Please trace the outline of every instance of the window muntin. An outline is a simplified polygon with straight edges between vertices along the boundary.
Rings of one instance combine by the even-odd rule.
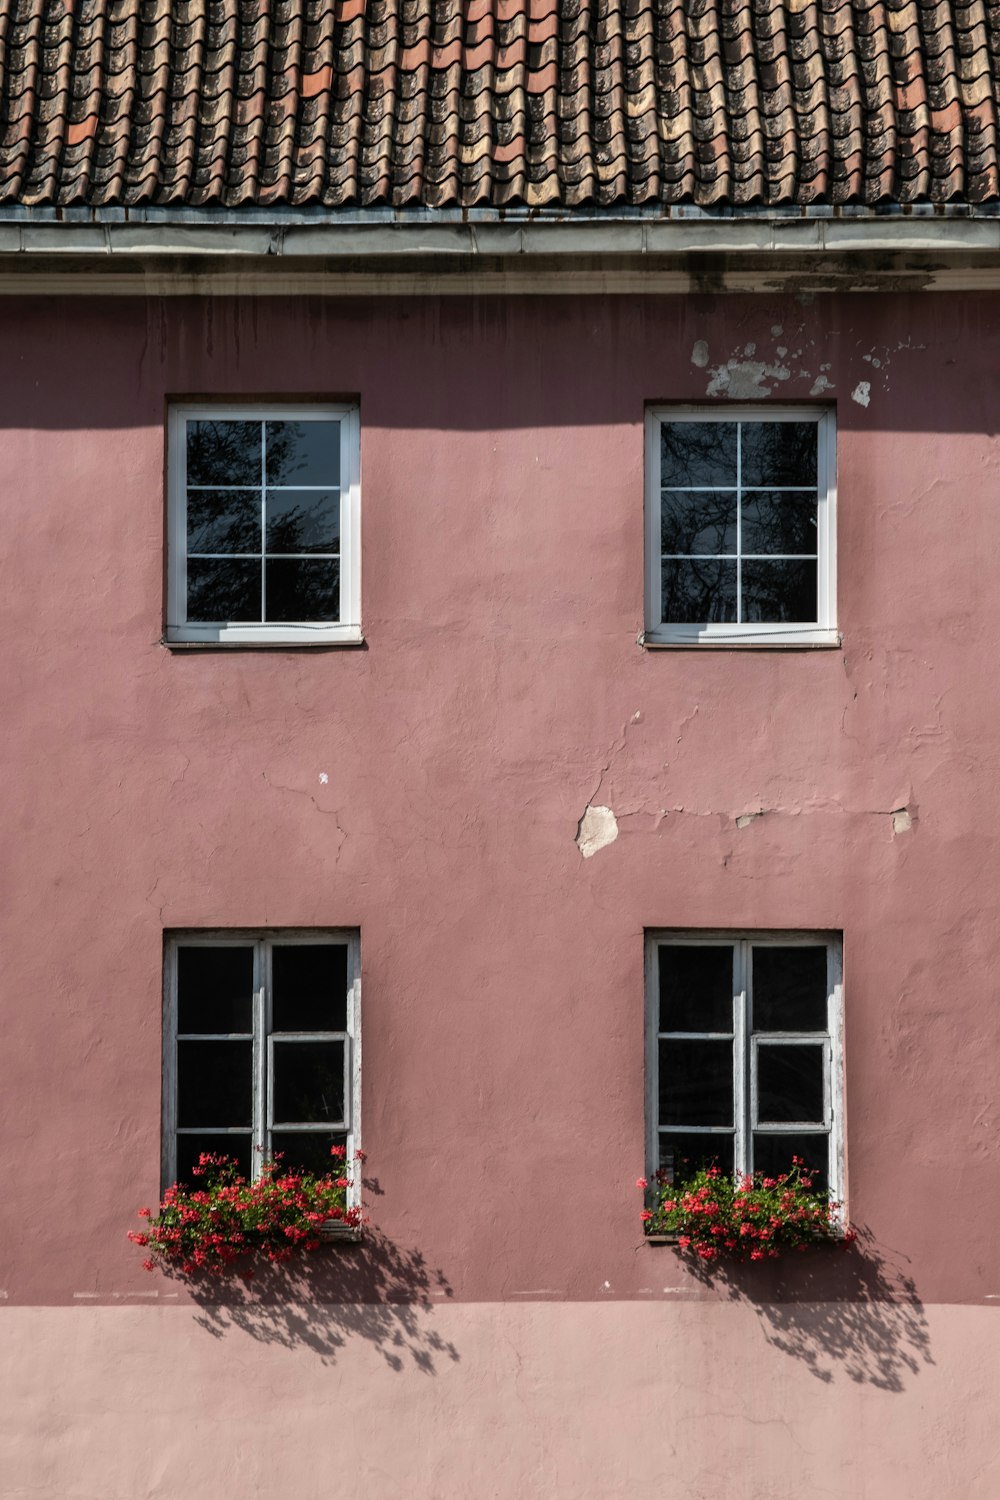
[[[246,1175],[258,1175],[263,1154],[282,1150],[288,1165],[326,1171],[331,1144],[344,1145],[350,1158],[360,1144],[359,951],[357,933],[197,933],[172,935],[166,951],[164,1134],[163,1171],[165,1183],[186,1179],[203,1150],[235,1156]]]
[[[835,420],[832,411],[771,407],[751,411],[686,408],[655,408],[647,416],[646,639],[655,644],[735,643],[824,644],[835,642]]]
[[[168,485],[169,533],[168,640],[246,643],[302,643],[360,639],[359,472],[359,430],[357,407],[327,405],[300,407],[172,407],[169,420]]]
[[[786,1169],[795,1154],[816,1171],[816,1182],[838,1200],[843,1200],[843,1143],[841,1067],[841,942],[827,934],[691,934],[666,932],[649,934],[647,951],[648,995],[648,1168],[682,1176],[714,1161],[726,1172],[763,1170],[771,1176]]]

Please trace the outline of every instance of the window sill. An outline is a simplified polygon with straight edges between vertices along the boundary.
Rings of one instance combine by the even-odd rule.
[[[348,1243],[360,1243],[363,1238],[363,1232],[361,1226],[354,1226],[335,1221],[321,1226],[318,1233],[321,1244]]]
[[[208,640],[174,639],[164,635],[159,643],[171,652],[193,652],[274,651],[328,651],[346,648],[350,649],[367,648],[367,641],[359,628],[336,637],[323,637],[316,639],[303,636],[290,636],[284,639],[224,638]]]
[[[646,650],[687,650],[704,651],[709,650],[744,651],[753,650],[776,651],[815,650],[840,650],[843,643],[843,637],[837,629],[819,629],[811,631],[781,633],[772,636],[756,635],[705,636],[694,634],[686,638],[659,636],[651,632],[642,632],[638,638],[638,644]]]

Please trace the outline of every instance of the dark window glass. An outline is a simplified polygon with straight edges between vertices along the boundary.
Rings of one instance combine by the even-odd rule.
[[[802,1158],[807,1168],[817,1174],[813,1182],[813,1189],[818,1195],[829,1191],[828,1135],[799,1133],[769,1135],[756,1132],[753,1137],[753,1170],[774,1178],[791,1169],[793,1155]]]
[[[301,553],[316,552],[337,553],[339,546],[340,512],[339,490],[300,490],[288,489],[267,491],[267,552],[272,553]]]
[[[347,1137],[343,1132],[307,1132],[276,1131],[272,1133],[272,1152],[282,1154],[282,1166],[292,1171],[307,1171],[319,1175],[352,1176],[351,1165],[342,1159],[336,1161],[330,1154],[331,1146],[346,1147]]]
[[[777,553],[792,554],[817,554],[817,500],[815,495],[790,492],[755,492],[742,496],[742,529],[741,546],[743,554]]]
[[[268,421],[266,427],[267,461],[267,482],[271,485],[340,485],[340,423],[336,420]]]
[[[272,1023],[274,1031],[344,1031],[347,1024],[347,945],[297,945],[275,945],[272,949]]]
[[[663,491],[661,498],[661,547],[664,554],[715,554],[736,552],[737,495],[735,491]]]
[[[788,622],[809,623],[817,619],[817,565],[815,561],[746,561],[742,561],[742,619],[747,622],[774,623]]]
[[[261,562],[251,559],[218,560],[189,558],[187,564],[187,619],[192,622],[261,621]]]
[[[187,485],[259,485],[261,481],[262,458],[261,447],[261,422],[254,420],[218,420],[202,419],[187,422]]]
[[[817,424],[813,422],[746,422],[741,423],[742,441],[742,485],[768,487],[816,485],[817,480]]]
[[[737,616],[737,562],[711,558],[697,561],[663,560],[662,565],[662,620],[668,623],[736,622]]]
[[[661,485],[665,488],[676,488],[735,485],[737,476],[737,427],[735,422],[662,422],[661,427]]]
[[[282,1042],[273,1039],[273,1087],[272,1114],[275,1124],[336,1123],[344,1119],[345,1099],[345,1043],[337,1041]]]
[[[733,950],[731,946],[699,946],[660,944],[658,948],[659,962],[659,1031],[733,1032]]]
[[[252,1032],[253,970],[253,947],[213,947],[197,945],[177,947],[178,978],[178,1033]]]
[[[261,553],[261,517],[260,494],[259,490],[235,490],[195,489],[187,493],[187,545],[189,553]]]
[[[266,564],[267,620],[271,622],[338,620],[340,615],[339,592],[339,562],[335,560],[268,559]]]
[[[783,1044],[771,1042],[757,1046],[758,1123],[762,1124],[788,1122],[803,1122],[823,1124],[825,1120],[824,1095],[825,1049],[822,1044]]]
[[[177,1135],[177,1181],[195,1187],[204,1184],[204,1178],[194,1175],[192,1168],[198,1165],[200,1154],[207,1153],[236,1159],[241,1176],[250,1178],[254,1154],[250,1134],[222,1134],[205,1131],[192,1134]]]
[[[796,947],[754,947],[752,960],[753,994],[753,1029],[757,1032],[774,1030],[797,1031],[826,1030],[828,1024],[827,951],[823,946]]]
[[[252,1127],[252,1041],[178,1041],[178,1127]]]
[[[660,1167],[667,1172],[671,1181],[684,1182],[702,1168],[716,1166],[723,1172],[731,1175],[734,1170],[734,1139],[732,1135],[711,1133],[688,1133],[668,1132],[659,1135]]]
[[[661,1125],[733,1125],[733,1045],[731,1041],[721,1041],[661,1039],[659,1043],[659,1105]]]

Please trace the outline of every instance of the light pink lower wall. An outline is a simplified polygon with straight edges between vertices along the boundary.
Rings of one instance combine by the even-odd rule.
[[[1000,1311],[929,1307],[911,1328],[897,1308],[843,1310],[824,1303],[802,1304],[792,1324],[738,1305],[471,1304],[417,1313],[357,1307],[290,1306],[217,1337],[186,1310],[159,1306],[6,1311],[0,1348],[0,1494],[42,1500],[215,1500],[219,1495],[276,1498],[335,1495],[351,1500],[808,1500],[849,1495],[859,1500],[994,1500],[1000,1489],[995,1377],[1000,1360]]]

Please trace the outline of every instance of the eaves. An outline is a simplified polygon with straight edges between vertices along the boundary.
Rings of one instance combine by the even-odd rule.
[[[563,294],[991,289],[1000,287],[1000,205],[956,205],[876,209],[745,210],[517,211],[343,210],[11,208],[0,209],[0,293],[191,295]]]

